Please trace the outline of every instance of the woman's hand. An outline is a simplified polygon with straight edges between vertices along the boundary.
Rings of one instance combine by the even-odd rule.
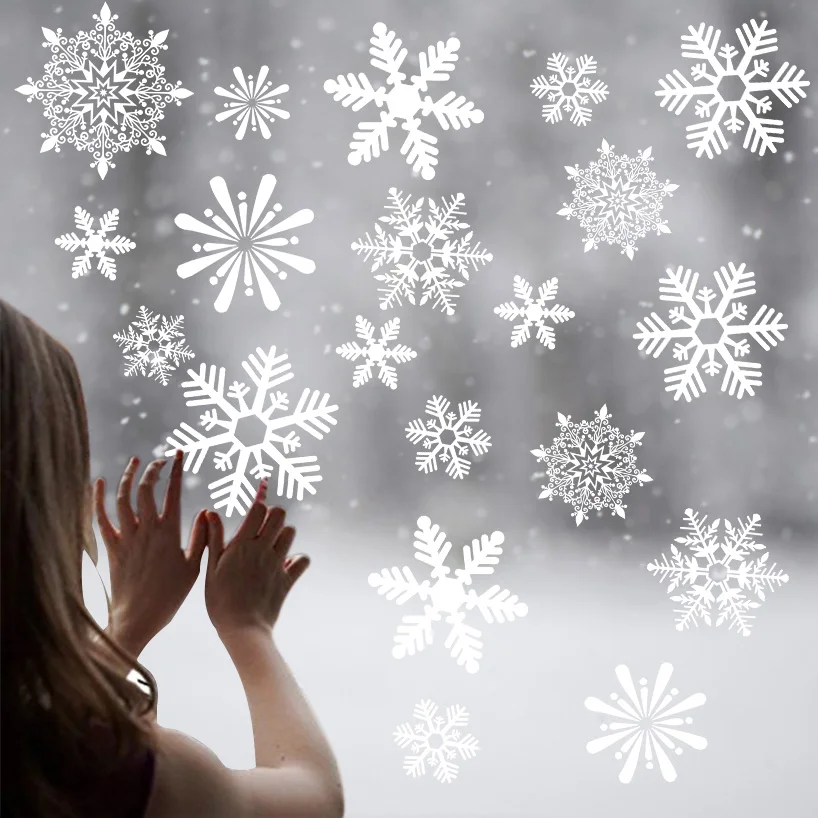
[[[170,622],[190,591],[199,574],[201,560],[207,540],[207,523],[204,510],[198,513],[192,526],[187,551],[181,549],[181,517],[180,508],[183,452],[176,451],[162,511],[158,511],[154,496],[154,489],[166,460],[155,460],[146,468],[138,485],[136,514],[131,504],[132,485],[139,463],[138,458],[132,458],[123,473],[117,493],[118,530],[112,523],[106,512],[104,498],[105,485],[102,479],[96,481],[94,487],[95,507],[101,535],[109,557],[112,606],[112,615],[108,630],[123,648],[137,656],[152,638]]]

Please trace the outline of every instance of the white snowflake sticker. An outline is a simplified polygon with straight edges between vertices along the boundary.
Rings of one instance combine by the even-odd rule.
[[[597,63],[594,58],[586,55],[576,58],[573,65],[569,65],[569,58],[561,53],[552,53],[547,62],[547,68],[551,73],[548,77],[541,75],[534,79],[531,86],[532,93],[539,99],[547,98],[542,108],[542,115],[550,125],[562,120],[564,112],[570,114],[570,121],[577,126],[585,126],[592,119],[592,110],[588,103],[598,104],[608,97],[608,89],[605,83],[597,79],[592,82],[591,77],[597,73]]]
[[[356,366],[353,375],[353,387],[357,388],[371,379],[374,367],[378,368],[377,376],[380,381],[392,390],[396,389],[398,384],[396,364],[408,362],[416,357],[417,353],[406,345],[394,343],[400,331],[400,319],[396,317],[386,322],[380,329],[379,337],[375,338],[375,326],[359,314],[356,318],[356,335],[365,343],[349,342],[336,348],[336,353],[353,362],[363,357],[364,361]],[[389,363],[391,360],[395,365]]]
[[[534,473],[533,479],[549,477],[549,485],[542,485],[539,499],[562,498],[564,502],[573,506],[576,526],[588,519],[589,511],[595,510],[598,516],[605,507],[624,519],[627,506],[621,502],[633,484],[642,485],[653,480],[645,471],[637,469],[635,447],[641,445],[643,432],[624,434],[610,424],[608,408],[604,405],[596,413],[593,421],[572,422],[570,417],[558,413],[557,425],[562,430],[549,449],[542,446],[531,451],[538,461],[546,463],[546,471]]]
[[[439,715],[439,706],[429,700],[421,700],[412,713],[416,724],[406,723],[395,729],[394,740],[401,749],[410,748],[413,754],[405,756],[404,771],[413,778],[425,775],[427,765],[434,770],[434,778],[443,783],[450,783],[455,780],[459,772],[458,758],[465,760],[474,758],[479,749],[478,740],[470,734],[463,734],[460,729],[468,725],[469,715],[465,707],[458,705],[447,707],[445,718]]]
[[[223,104],[225,110],[217,114],[215,118],[218,123],[230,119],[237,128],[235,136],[236,140],[242,140],[246,134],[248,127],[254,132],[258,131],[265,140],[270,138],[271,132],[268,123],[272,124],[277,119],[289,119],[290,113],[280,107],[282,95],[290,89],[285,83],[273,87],[273,82],[266,79],[270,68],[263,64],[256,77],[251,74],[245,76],[243,69],[237,66],[232,69],[237,82],[226,89],[220,86],[214,88],[214,93],[229,100]]]
[[[555,329],[546,322],[563,323],[574,317],[575,313],[566,307],[555,304],[548,308],[547,303],[555,299],[558,287],[558,278],[552,278],[539,286],[536,299],[533,296],[533,286],[521,276],[515,274],[513,288],[518,302],[506,302],[493,309],[495,314],[508,321],[520,321],[512,328],[511,339],[512,348],[520,346],[530,338],[531,327],[536,325],[536,338],[541,344],[549,349],[555,349]]]
[[[163,315],[155,315],[145,307],[141,306],[136,320],[130,324],[125,332],[115,333],[113,337],[121,348],[126,362],[125,375],[130,376],[136,375],[149,376],[166,386],[169,381],[172,372],[178,368],[179,364],[194,357],[194,353],[186,344],[182,329],[184,318],[181,314],[169,318]]]
[[[188,406],[211,406],[200,417],[200,423],[210,435],[203,434],[184,422],[167,439],[169,447],[165,454],[170,457],[179,448],[185,453],[184,468],[196,474],[210,451],[221,446],[227,449],[213,454],[213,462],[217,470],[231,473],[207,485],[217,510],[223,507],[228,518],[234,511],[244,515],[252,504],[257,489],[247,477],[248,470],[255,480],[267,479],[277,469],[276,494],[302,500],[305,493],[316,494],[315,484],[322,480],[316,455],[292,456],[303,444],[297,428],[320,441],[337,421],[333,415],[338,406],[329,404],[329,394],[308,388],[304,389],[295,407],[291,409],[288,395],[276,388],[293,377],[287,354],[278,354],[274,345],[267,351],[259,347],[241,364],[256,389],[249,404],[245,398],[253,389],[243,382],[235,381],[225,390],[225,368],[202,363],[198,372],[188,369],[189,380],[181,384]]]
[[[620,665],[615,668],[615,673],[624,694],[610,693],[610,703],[595,697],[586,698],[584,707],[609,719],[601,724],[601,729],[606,735],[589,741],[585,747],[590,754],[595,754],[619,744],[614,758],[625,761],[617,778],[625,785],[632,781],[641,757],[647,770],[652,770],[656,763],[665,782],[675,782],[677,774],[668,751],[680,757],[685,746],[701,751],[707,747],[707,740],[682,728],[693,723],[692,717],[684,714],[706,703],[706,696],[699,692],[679,701],[674,701],[680,692],[675,688],[668,689],[674,667],[669,663],[661,663],[652,691],[646,678],[640,678],[638,691],[627,665]]]
[[[464,567],[455,569],[453,577],[445,562],[452,548],[444,532],[425,515],[417,519],[418,529],[415,533],[415,560],[428,567],[432,581],[417,581],[410,567],[384,569],[369,576],[369,585],[377,589],[379,594],[401,605],[416,597],[423,603],[423,614],[406,614],[397,629],[392,655],[398,659],[413,655],[433,643],[433,624],[444,618],[451,627],[444,645],[456,662],[469,673],[478,673],[483,652],[482,631],[466,623],[468,612],[477,609],[488,624],[510,622],[527,615],[528,607],[509,591],[495,584],[479,594],[471,586],[478,577],[492,574],[503,551],[504,534],[498,531],[473,539],[470,545],[464,545],[462,549]]]
[[[95,229],[93,217],[81,207],[77,206],[74,212],[75,227],[81,232],[81,236],[74,232],[64,234],[55,239],[55,244],[66,251],[75,254],[72,266],[72,278],[78,278],[87,275],[90,271],[94,260],[96,260],[96,269],[106,278],[112,281],[116,279],[116,262],[113,256],[127,253],[135,248],[135,243],[125,236],[120,236],[115,233],[119,222],[119,210],[115,208],[103,214],[99,219],[99,226]]]
[[[491,438],[482,430],[475,431],[471,425],[480,421],[481,409],[475,401],[459,402],[457,413],[450,411],[451,402],[442,396],[434,396],[427,401],[425,413],[430,417],[424,422],[423,417],[413,421],[405,428],[407,439],[416,444],[421,443],[425,451],[419,451],[416,455],[415,464],[419,471],[428,474],[437,470],[438,460],[446,465],[445,473],[454,479],[462,479],[469,474],[471,463],[467,458],[469,451],[475,457],[485,454],[491,445]]]
[[[707,516],[701,516],[689,508],[685,510],[686,524],[681,527],[685,535],[677,538],[671,548],[671,557],[663,554],[661,559],[647,565],[647,570],[662,582],[668,580],[668,593],[678,592],[670,598],[681,606],[676,609],[676,629],[681,631],[701,621],[707,625],[728,623],[728,629],[749,637],[755,615],[751,611],[759,609],[767,594],[788,581],[788,575],[769,562],[769,553],[758,539],[761,535],[759,514],[755,514],[733,525],[729,520],[724,520],[724,534],[720,533],[720,518],[707,523]]]
[[[599,150],[600,158],[591,162],[587,168],[580,169],[578,165],[565,167],[569,178],[574,180],[573,200],[570,204],[564,203],[558,214],[569,220],[575,217],[586,232],[584,252],[597,248],[602,243],[622,246],[621,252],[632,260],[637,249],[636,242],[652,231],[658,235],[671,232],[666,220],[660,219],[664,196],[670,196],[679,186],[668,181],[660,182],[649,164],[653,161],[651,147],[638,151],[636,158],[614,153],[614,146],[603,139]]]
[[[381,22],[374,24],[370,47],[371,65],[386,74],[386,84],[375,89],[366,74],[341,74],[324,82],[324,90],[333,95],[333,99],[357,112],[370,103],[381,109],[377,121],[360,122],[350,144],[349,163],[355,165],[372,160],[388,149],[389,130],[400,125],[406,136],[400,151],[412,168],[426,180],[434,179],[438,153],[437,138],[421,129],[425,118],[433,115],[444,130],[466,128],[483,120],[483,113],[464,97],[450,91],[435,101],[428,93],[431,83],[447,81],[454,70],[460,44],[458,38],[449,38],[445,43],[441,41],[418,54],[418,72],[406,83],[407,73],[401,71],[408,52],[394,33]]]
[[[472,244],[473,232],[465,221],[465,196],[461,193],[442,197],[439,204],[435,199],[421,197],[415,200],[392,187],[385,207],[387,215],[379,217],[380,224],[376,224],[374,238],[368,232],[364,238],[353,242],[351,247],[366,260],[373,259],[371,273],[385,266],[391,268],[373,277],[380,283],[380,307],[384,310],[403,305],[403,298],[411,305],[431,303],[432,307],[450,315],[454,314],[459,294],[454,291],[465,286],[470,274],[493,259],[492,254],[481,248],[480,241]],[[420,298],[415,297],[419,287]]]
[[[283,208],[278,202],[268,208],[276,183],[276,176],[266,173],[261,179],[251,210],[245,193],[240,191],[234,204],[224,178],[217,176],[210,179],[210,187],[224,215],[217,214],[208,208],[203,213],[212,223],[211,225],[185,213],[176,216],[174,222],[181,229],[196,232],[212,239],[204,244],[194,244],[192,250],[203,255],[177,266],[177,275],[184,280],[212,266],[219,265],[209,280],[212,285],[222,285],[214,304],[217,312],[224,313],[230,307],[240,279],[246,296],[253,296],[255,283],[267,310],[276,311],[282,302],[267,274],[273,274],[283,281],[288,276],[282,266],[288,266],[301,274],[312,274],[316,268],[313,261],[282,249],[298,244],[298,237],[284,234],[313,221],[313,210],[302,209],[288,217],[274,221]]]
[[[749,321],[747,306],[739,299],[756,293],[754,273],[743,263],[737,267],[731,262],[713,272],[720,295],[708,287],[697,288],[699,274],[680,266],[675,270],[667,267],[665,278],[660,279],[660,300],[680,304],[668,310],[672,329],[654,312],[637,324],[639,331],[633,337],[639,341],[639,349],[657,358],[672,339],[679,339],[673,349],[673,358],[683,363],[665,369],[665,391],[672,392],[676,401],[683,397],[689,402],[706,391],[701,372],[714,377],[724,368],[721,390],[740,399],[745,393],[752,396],[756,387],[761,385],[761,364],[739,360],[751,352],[750,339],[755,340],[766,352],[778,344],[789,325],[782,322],[782,314],[763,304]]]
[[[768,27],[768,20],[751,20],[735,30],[742,51],[727,43],[719,47],[721,31],[703,23],[696,28],[689,26],[689,33],[681,37],[682,57],[699,61],[690,67],[693,84],[678,70],[666,75],[655,94],[661,98],[661,107],[679,115],[695,97],[695,115],[705,121],[687,126],[687,143],[697,157],[718,155],[729,146],[721,126],[732,134],[744,133],[743,148],[762,156],[768,151],[776,153],[776,144],[783,142],[783,120],[765,118],[774,105],[769,90],[789,109],[807,96],[804,89],[811,84],[803,78],[805,71],[785,61],[771,78],[770,63],[759,56],[778,51],[776,29]]]
[[[43,103],[45,117],[50,121],[50,130],[45,133],[41,151],[58,150],[65,143],[92,154],[92,165],[103,179],[110,168],[114,168],[113,156],[118,152],[144,146],[147,154],[156,153],[165,156],[164,136],[159,136],[157,129],[170,102],[179,104],[193,93],[166,80],[163,67],[157,56],[166,48],[167,29],[156,34],[150,29],[146,38],[136,38],[131,32],[119,32],[114,24],[119,15],[112,15],[106,2],[98,15],[92,15],[96,23],[92,31],[80,31],[73,37],[63,36],[61,27],[54,31],[43,27],[44,47],[51,49],[52,59],[46,64],[43,77],[35,82],[31,77],[16,91]]]

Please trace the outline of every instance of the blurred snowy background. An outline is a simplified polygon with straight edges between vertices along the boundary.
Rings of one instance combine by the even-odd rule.
[[[0,11],[2,295],[63,341],[77,358],[88,402],[95,472],[114,486],[130,454],[147,461],[181,420],[195,425],[201,410],[184,406],[182,365],[170,385],[125,376],[114,333],[124,330],[142,305],[166,315],[182,314],[195,361],[227,367],[227,379],[244,378],[241,361],[258,346],[284,349],[293,364],[292,397],[306,387],[328,391],[339,407],[334,431],[306,452],[318,454],[324,478],[314,499],[287,505],[314,564],[279,625],[281,645],[331,736],[345,776],[350,818],[509,818],[550,815],[683,818],[703,806],[727,816],[805,818],[818,814],[811,736],[818,725],[818,659],[813,648],[816,614],[818,289],[816,285],[818,149],[814,113],[818,6],[810,2],[702,2],[487,0],[114,2],[118,28],[140,35],[170,28],[165,75],[195,93],[161,122],[167,157],[120,153],[104,181],[72,147],[41,155],[42,107],[13,92],[49,59],[39,27],[88,30],[97,0],[5,0]],[[769,353],[753,348],[765,379],[756,396],[737,400],[719,392],[720,378],[707,379],[708,393],[688,405],[663,392],[662,373],[672,356],[643,360],[631,335],[651,309],[666,317],[657,282],[667,266],[689,266],[703,277],[727,262],[746,262],[758,277],[758,293],[747,300],[752,315],[764,302],[784,312],[785,341]],[[778,30],[779,51],[768,56],[774,71],[786,60],[807,70],[808,98],[789,111],[777,101],[770,116],[785,119],[785,144],[761,159],[735,144],[717,160],[697,159],[685,144],[685,126],[696,121],[691,105],[679,118],[661,109],[655,91],[666,72],[689,69],[678,44],[689,25],[706,21],[736,45],[735,27],[765,15]],[[494,577],[530,605],[527,619],[486,628],[481,672],[469,676],[445,653],[443,629],[425,653],[397,662],[389,653],[402,610],[376,595],[366,577],[385,566],[412,564],[412,534],[420,514],[440,524],[456,547],[496,528],[506,535],[506,553]],[[476,102],[486,120],[466,130],[442,132],[435,123],[440,163],[433,181],[412,177],[395,130],[387,154],[358,168],[347,164],[348,143],[361,115],[344,108],[322,89],[325,80],[349,71],[381,79],[368,62],[368,40],[378,20],[395,30],[412,56],[450,35],[461,39],[460,59],[448,88]],[[273,314],[239,292],[227,314],[216,314],[207,272],[183,281],[174,272],[198,238],[175,227],[173,217],[214,207],[208,179],[218,174],[251,198],[263,173],[275,173],[284,213],[311,207],[315,222],[298,230],[300,252],[316,261],[316,273],[276,283],[284,306]],[[644,566],[670,547],[688,507],[729,520],[760,513],[765,544],[791,580],[763,605],[749,640],[723,628],[675,632],[671,600]],[[369,265],[349,248],[377,222],[391,186],[414,196],[465,194],[468,221],[494,260],[471,276],[452,319],[426,307],[381,311]],[[160,721],[204,740],[232,767],[253,765],[250,725],[237,677],[211,630],[198,585],[188,605],[142,656],[160,681]],[[707,693],[691,729],[709,739],[707,750],[683,754],[674,785],[643,769],[624,787],[611,751],[591,757],[584,748],[600,727],[582,700],[617,690],[613,669],[621,662],[652,681],[662,661],[671,661],[681,694]],[[531,449],[554,440],[558,412],[588,419],[605,403],[620,429],[645,432],[637,462],[654,480],[628,494],[626,521],[606,514],[575,527],[570,506],[540,499]],[[603,138],[629,156],[651,145],[657,177],[680,185],[663,206],[672,234],[643,238],[633,262],[608,245],[584,255],[582,229],[555,214],[572,196],[564,165],[588,166]],[[421,698],[468,707],[481,750],[451,785],[405,777],[391,734]],[[433,394],[480,403],[492,446],[464,481],[419,473],[403,430]],[[586,127],[546,124],[529,86],[554,51],[595,56],[610,93]],[[274,123],[268,142],[254,132],[237,142],[231,122],[213,122],[223,102],[212,89],[232,83],[234,65],[254,74],[262,64],[291,89],[282,102],[292,118]],[[510,327],[492,309],[510,298],[515,273],[535,283],[558,276],[559,300],[577,314],[557,330],[556,349],[509,348]],[[402,341],[420,352],[401,368],[396,392],[376,382],[352,390],[352,366],[333,351],[352,337],[358,312],[376,323],[399,314]],[[70,278],[71,258],[53,238],[71,231],[77,204],[96,217],[116,206],[135,250],[118,258],[118,279]],[[220,475],[209,462],[186,482],[186,517],[209,503],[206,484]],[[98,614],[101,598],[89,572],[89,605]]]

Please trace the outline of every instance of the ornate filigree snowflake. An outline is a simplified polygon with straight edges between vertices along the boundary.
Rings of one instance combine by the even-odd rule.
[[[356,336],[365,342],[363,346],[356,342],[349,342],[336,348],[336,352],[346,360],[355,361],[362,357],[364,361],[356,366],[353,375],[353,386],[357,388],[371,379],[375,365],[378,369],[377,375],[380,381],[393,390],[397,388],[397,368],[388,361],[398,364],[414,359],[418,354],[405,344],[394,344],[400,331],[400,319],[396,317],[386,322],[380,329],[379,339],[375,339],[375,326],[359,314],[356,318]]]
[[[536,339],[549,349],[555,349],[555,335],[554,328],[545,322],[563,323],[574,317],[575,313],[566,307],[559,305],[545,306],[556,298],[558,286],[558,278],[551,278],[538,288],[537,298],[533,299],[533,287],[528,281],[519,275],[514,276],[514,293],[519,302],[506,302],[494,308],[494,313],[504,319],[511,321],[521,321],[513,327],[511,335],[511,344],[513,348],[521,345],[530,338],[531,327],[536,326]]]
[[[249,126],[254,133],[257,129],[265,140],[270,138],[271,132],[267,124],[275,122],[276,118],[289,119],[290,113],[279,107],[281,103],[281,96],[289,90],[289,85],[283,84],[273,87],[273,82],[267,80],[269,69],[267,65],[261,65],[257,77],[246,75],[240,67],[234,67],[233,72],[237,82],[230,85],[229,90],[219,86],[213,90],[217,95],[229,99],[224,105],[225,110],[215,116],[217,123],[231,118],[237,129],[235,136],[237,140],[243,139]]]
[[[125,236],[109,235],[118,228],[119,211],[116,207],[99,217],[99,228],[94,227],[94,219],[83,207],[77,206],[74,213],[75,226],[84,234],[78,236],[76,232],[63,234],[55,239],[55,244],[64,250],[76,254],[72,264],[72,279],[84,276],[90,272],[93,259],[96,259],[96,269],[106,278],[112,281],[116,279],[116,260],[109,254],[120,255],[135,249],[135,243]]]
[[[569,66],[569,58],[561,53],[554,53],[547,60],[547,69],[552,72],[548,77],[541,75],[534,79],[531,86],[532,93],[539,99],[547,96],[547,101],[543,104],[542,115],[550,125],[562,120],[564,112],[570,114],[570,121],[576,125],[585,125],[592,119],[592,109],[586,104],[592,102],[597,104],[608,97],[608,89],[605,83],[598,79],[593,81],[589,78],[597,72],[597,63],[594,58],[586,55],[576,58],[573,65]]]

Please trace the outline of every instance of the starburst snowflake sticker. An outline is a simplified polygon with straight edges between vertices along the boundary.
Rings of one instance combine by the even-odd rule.
[[[405,363],[415,358],[418,354],[406,345],[393,343],[397,338],[400,331],[400,319],[396,317],[386,322],[380,329],[379,338],[375,338],[375,326],[359,314],[356,318],[356,333],[358,338],[364,341],[363,346],[356,342],[350,342],[337,347],[336,352],[346,360],[355,361],[362,357],[364,361],[356,366],[353,375],[353,387],[357,388],[371,379],[375,365],[378,369],[377,376],[380,381],[392,390],[396,389],[398,383],[396,366],[389,363],[391,361],[395,364]]]
[[[434,179],[438,158],[437,138],[421,129],[425,117],[434,116],[443,130],[466,128],[483,120],[483,113],[464,97],[450,91],[435,101],[428,93],[431,83],[447,81],[455,68],[461,41],[450,37],[445,43],[441,41],[418,54],[418,72],[406,83],[407,73],[401,71],[408,52],[394,33],[381,22],[374,24],[370,48],[371,66],[386,73],[386,84],[375,89],[366,74],[341,74],[324,82],[324,90],[343,105],[357,112],[372,102],[381,111],[376,122],[360,122],[350,144],[349,163],[355,165],[372,160],[388,149],[389,130],[400,125],[406,136],[400,151],[415,172],[426,180]]]
[[[547,98],[542,108],[542,115],[550,125],[562,120],[564,112],[570,114],[570,121],[577,126],[585,126],[592,119],[592,110],[588,103],[598,104],[609,96],[607,85],[599,79],[592,81],[591,77],[597,73],[597,63],[594,58],[586,55],[576,58],[573,65],[569,65],[568,57],[560,53],[554,53],[548,58],[547,67],[551,73],[548,77],[541,75],[534,79],[531,86],[532,93],[539,99]]]
[[[351,247],[367,261],[372,257],[371,273],[388,266],[389,270],[373,276],[380,283],[380,307],[384,310],[402,305],[404,298],[411,306],[428,304],[450,316],[454,314],[459,294],[455,291],[468,283],[470,274],[493,259],[492,254],[481,248],[480,241],[472,245],[473,232],[465,221],[465,198],[462,193],[442,197],[439,204],[435,199],[421,197],[416,200],[391,187],[385,208],[387,215],[379,217],[380,224],[376,224],[374,238],[368,232],[364,238],[353,242]],[[420,298],[415,297],[420,288]]]
[[[210,208],[203,211],[211,225],[185,213],[177,215],[174,222],[181,229],[196,232],[212,239],[204,244],[194,244],[192,250],[203,255],[177,266],[177,275],[184,280],[206,269],[218,265],[209,281],[213,286],[222,284],[214,305],[217,312],[224,313],[230,307],[240,279],[246,296],[253,296],[255,283],[267,310],[276,311],[282,302],[267,274],[272,274],[284,281],[288,273],[281,267],[288,266],[301,274],[312,274],[316,268],[313,261],[282,249],[298,244],[298,237],[284,234],[313,221],[313,210],[302,209],[288,217],[274,221],[283,208],[279,202],[268,208],[276,183],[276,176],[266,173],[261,179],[250,211],[245,192],[239,192],[235,205],[224,179],[218,176],[210,179],[210,187],[224,215],[216,214]]]
[[[619,744],[614,757],[618,760],[626,759],[618,776],[620,783],[627,784],[632,781],[641,757],[647,770],[652,770],[656,763],[665,782],[675,782],[677,775],[668,750],[681,757],[685,746],[698,750],[707,748],[707,740],[682,728],[693,723],[692,717],[684,714],[706,703],[706,696],[700,692],[674,702],[679,693],[677,688],[668,689],[674,666],[668,663],[661,663],[652,691],[646,678],[640,678],[638,691],[627,665],[616,666],[615,673],[625,697],[614,692],[610,694],[611,704],[593,696],[585,699],[585,708],[609,718],[600,727],[606,735],[589,741],[585,747],[590,754],[595,754]]]
[[[493,309],[495,314],[508,321],[520,321],[512,328],[511,339],[512,348],[520,346],[530,338],[531,327],[536,325],[536,338],[541,344],[549,349],[555,349],[555,329],[546,322],[563,323],[574,317],[575,313],[566,307],[559,305],[545,306],[556,298],[558,286],[558,278],[551,278],[538,288],[537,298],[533,298],[533,287],[527,280],[517,274],[514,278],[514,293],[519,302],[506,302]]]
[[[769,553],[758,539],[761,535],[759,514],[755,514],[733,524],[728,520],[724,520],[724,533],[720,534],[720,518],[707,523],[707,516],[702,516],[688,508],[685,512],[686,524],[681,527],[685,535],[677,538],[671,548],[671,554],[648,564],[646,569],[662,582],[668,581],[668,593],[679,592],[670,599],[680,605],[676,610],[676,629],[680,631],[702,622],[709,626],[728,623],[728,629],[749,637],[755,616],[751,611],[757,610],[766,599],[766,595],[788,581],[788,574],[776,569],[776,564],[768,565]]]
[[[562,430],[549,449],[542,446],[531,451],[538,461],[546,463],[546,471],[534,473],[532,480],[549,476],[549,485],[542,485],[539,499],[561,498],[574,507],[574,518],[577,526],[587,519],[592,509],[599,515],[604,508],[610,509],[612,514],[625,518],[626,505],[621,502],[633,484],[642,485],[653,480],[645,471],[636,467],[635,447],[641,445],[643,432],[624,434],[610,423],[608,409],[604,404],[596,413],[593,421],[572,422],[570,415],[558,414],[557,426]]]
[[[53,55],[45,67],[43,77],[35,82],[31,77],[16,91],[42,103],[51,128],[43,136],[42,152],[56,150],[66,143],[92,154],[91,166],[104,179],[109,169],[116,167],[112,159],[116,153],[143,146],[148,154],[155,153],[165,156],[164,136],[159,136],[157,129],[170,103],[178,105],[193,93],[166,80],[163,67],[157,56],[166,48],[167,29],[156,34],[150,29],[146,38],[136,38],[131,32],[119,32],[114,24],[119,15],[112,15],[106,2],[98,15],[92,15],[96,23],[92,31],[80,31],[73,37],[63,36],[60,27],[55,31],[43,27],[44,45]]]
[[[464,760],[474,758],[479,749],[478,740],[470,734],[462,734],[460,729],[468,725],[469,715],[465,707],[458,705],[447,707],[445,718],[439,715],[439,706],[429,700],[422,700],[413,710],[414,725],[407,722],[397,728],[394,733],[394,740],[401,749],[411,748],[413,755],[407,755],[404,760],[404,771],[413,778],[425,775],[427,765],[434,770],[434,778],[443,783],[450,783],[455,780],[459,772],[459,766],[456,762],[457,756]]]
[[[660,81],[660,89],[654,93],[661,98],[661,107],[680,115],[692,99],[697,99],[694,109],[696,116],[705,121],[687,126],[687,143],[697,157],[718,155],[729,146],[722,125],[732,134],[744,133],[743,148],[762,156],[768,151],[776,153],[776,145],[783,142],[783,120],[764,118],[772,110],[773,102],[768,90],[789,109],[807,96],[804,89],[811,84],[803,78],[805,71],[785,61],[770,79],[770,63],[758,57],[778,50],[776,29],[770,28],[767,20],[751,20],[735,30],[742,51],[727,43],[719,47],[721,31],[701,23],[698,28],[689,25],[689,33],[681,37],[682,57],[699,61],[690,67],[693,84],[677,69]]]
[[[115,208],[103,214],[99,219],[99,227],[94,227],[94,219],[83,207],[77,206],[74,212],[75,225],[82,235],[73,232],[64,234],[55,239],[55,244],[66,251],[76,254],[72,264],[72,278],[78,278],[87,275],[90,271],[94,260],[96,260],[96,269],[106,278],[112,281],[116,279],[116,262],[113,256],[127,253],[135,248],[135,243],[125,236],[120,236],[115,234],[119,221],[119,210]]]
[[[701,372],[713,377],[725,369],[720,390],[740,399],[744,394],[755,395],[755,388],[762,384],[760,364],[738,360],[751,353],[750,339],[755,340],[766,352],[778,344],[789,325],[782,322],[782,313],[763,305],[749,321],[747,307],[740,299],[756,293],[754,273],[743,263],[737,267],[731,262],[713,272],[720,295],[708,287],[697,288],[699,275],[680,266],[675,270],[666,268],[666,277],[660,280],[660,300],[676,303],[680,305],[669,310],[670,321],[676,328],[672,329],[654,312],[637,324],[639,331],[632,336],[639,341],[639,349],[657,358],[672,339],[680,339],[673,347],[673,358],[684,363],[664,369],[665,391],[672,392],[676,401],[683,397],[689,402],[706,391]]]
[[[141,306],[136,320],[130,324],[125,332],[115,333],[113,337],[121,348],[126,362],[125,376],[139,375],[152,377],[166,386],[173,371],[178,368],[180,363],[196,356],[186,344],[182,329],[184,318],[181,314],[169,318],[163,315],[155,315],[145,307]]]
[[[224,104],[225,110],[217,114],[215,118],[218,123],[230,119],[237,128],[235,137],[238,141],[243,139],[249,127],[253,132],[259,131],[265,140],[270,139],[271,133],[267,123],[272,124],[277,119],[289,119],[290,113],[280,107],[282,95],[289,90],[289,85],[283,84],[273,87],[273,82],[266,79],[270,68],[263,64],[256,77],[245,75],[242,68],[234,66],[233,73],[237,81],[227,89],[219,86],[214,89],[215,94],[228,99]]]
[[[278,354],[274,345],[266,351],[259,347],[241,364],[255,388],[250,404],[245,398],[253,388],[236,380],[225,391],[225,368],[202,363],[198,372],[188,369],[189,380],[181,383],[188,406],[211,406],[200,417],[200,423],[209,434],[205,435],[184,422],[167,438],[169,457],[177,448],[185,452],[184,469],[196,474],[210,451],[219,447],[228,447],[212,456],[217,470],[231,473],[207,485],[217,510],[223,507],[228,518],[234,511],[244,515],[252,503],[256,489],[247,476],[248,471],[257,480],[268,479],[277,468],[276,494],[302,500],[305,493],[316,494],[315,484],[322,480],[316,455],[292,456],[303,444],[298,429],[319,440],[337,423],[334,413],[338,407],[329,403],[329,394],[308,388],[304,389],[295,407],[291,409],[288,394],[275,388],[293,378],[287,354]]]
[[[492,574],[503,551],[504,534],[498,531],[474,539],[462,549],[464,567],[455,569],[453,577],[445,562],[452,548],[445,533],[425,515],[417,519],[418,529],[415,533],[415,560],[428,567],[432,581],[418,582],[409,566],[384,569],[369,576],[369,585],[377,589],[379,594],[401,605],[416,597],[423,603],[423,614],[406,614],[395,635],[392,655],[398,659],[413,655],[433,643],[433,624],[444,619],[451,628],[444,644],[458,664],[469,673],[478,673],[483,652],[482,631],[466,623],[467,614],[476,608],[488,624],[510,622],[527,615],[528,607],[509,591],[496,584],[479,594],[471,586],[477,577]]]
[[[569,220],[575,217],[586,232],[584,252],[597,248],[602,243],[622,246],[621,252],[632,260],[637,249],[636,242],[652,231],[658,235],[671,232],[666,220],[660,219],[664,196],[670,196],[679,187],[667,180],[663,183],[658,180],[655,172],[649,169],[653,159],[651,147],[638,151],[634,158],[614,153],[614,146],[603,139],[599,150],[600,158],[591,162],[587,168],[580,169],[578,165],[565,167],[569,178],[575,181],[572,204],[564,203],[558,214]]]

